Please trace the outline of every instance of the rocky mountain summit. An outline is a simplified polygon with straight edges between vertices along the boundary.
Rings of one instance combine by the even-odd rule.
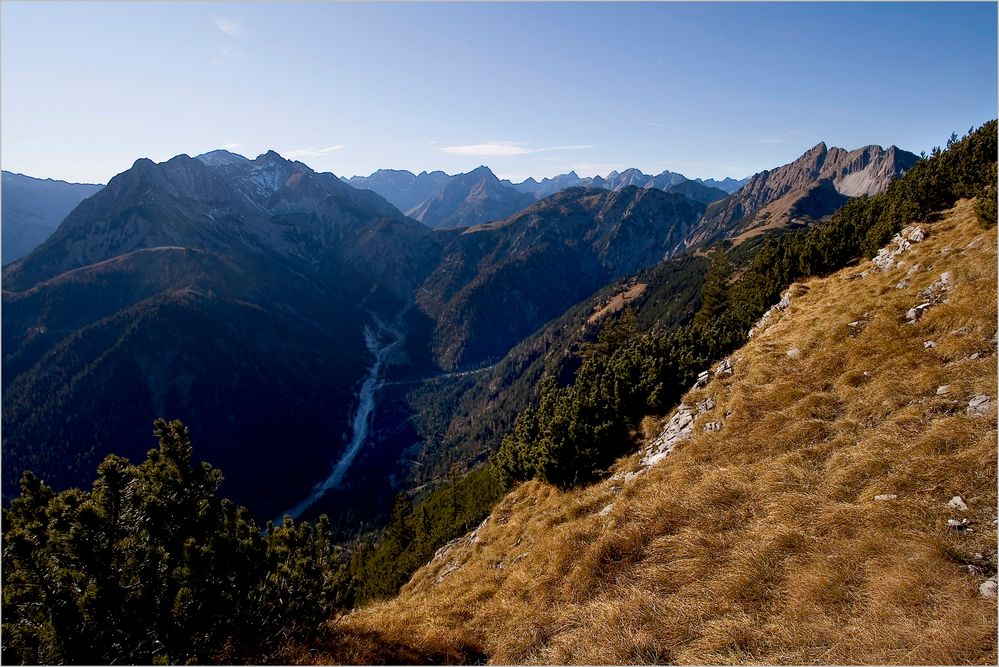
[[[370,190],[379,194],[403,212],[408,212],[443,190],[455,178],[442,171],[420,172],[418,175],[406,170],[380,169],[367,176],[355,176],[348,179],[341,177],[343,181],[356,188]]]
[[[366,262],[382,253],[364,251],[363,247],[424,235],[425,230],[372,191],[353,189],[331,174],[315,172],[303,163],[285,160],[272,150],[252,160],[223,151],[216,151],[196,158],[180,155],[160,164],[144,158],[136,161],[132,168],[113,178],[103,190],[71,212],[56,232],[36,252],[4,269],[5,288],[19,291],[48,278],[137,250],[160,247],[198,248],[229,257],[275,256],[319,268],[334,254],[370,273],[374,272]],[[386,270],[391,281],[392,268],[383,262],[377,268]]]
[[[917,162],[918,156],[892,146],[887,149],[872,145],[850,151],[820,143],[792,163],[756,174],[735,193],[709,207],[698,229],[690,239],[691,244],[757,234],[771,228],[821,219],[830,215],[849,198],[882,192],[895,179]]]
[[[443,228],[466,227],[490,221],[503,219],[533,203],[534,199],[531,195],[520,192],[499,180],[488,167],[481,166],[469,172],[452,177],[444,188],[407,212],[406,214],[432,228]]]
[[[666,171],[656,175],[648,175],[635,168],[630,168],[620,172],[613,170],[606,176],[580,177],[573,171],[550,178],[544,178],[539,182],[532,178],[512,186],[516,189],[534,194],[539,199],[548,196],[566,188],[580,186],[601,188],[616,191],[629,186],[667,190],[688,180],[683,174]]]

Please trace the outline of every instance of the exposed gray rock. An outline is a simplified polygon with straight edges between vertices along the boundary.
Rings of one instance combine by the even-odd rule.
[[[962,511],[967,511],[968,507],[964,501],[961,496],[954,496],[947,504],[948,507]]]
[[[698,376],[693,386],[695,388],[702,388],[706,386],[710,380],[713,374],[711,371],[707,370],[701,372]]]
[[[597,514],[599,516],[605,516],[609,514],[613,510],[614,504],[610,503],[600,510]]]
[[[431,562],[439,561],[452,550],[452,549],[465,540],[465,536],[461,536],[448,542],[437,550],[432,558]]]
[[[947,294],[954,285],[952,275],[949,271],[941,274],[938,280],[929,285],[921,294],[931,302],[936,303],[944,300]]]
[[[622,481],[626,483],[639,476],[643,473],[645,469],[644,468],[636,471],[626,472],[620,472],[616,473],[610,477],[610,481]]]
[[[887,246],[879,250],[877,254],[872,260],[875,266],[882,271],[886,271],[894,267],[896,263],[896,258],[910,248],[912,244],[920,242],[925,239],[926,233],[921,226],[909,226],[894,236]]]
[[[994,401],[987,395],[976,395],[969,403],[967,409],[968,414],[975,416],[983,416],[989,413],[989,412],[993,406]]]
[[[932,304],[928,302],[925,302],[912,308],[907,311],[905,316],[909,323],[915,323],[921,318],[927,309],[929,309]]]
[[[796,347],[790,349],[786,352],[786,356],[792,359],[798,359],[801,354],[801,350]]]
[[[715,403],[714,399],[710,397],[698,404],[698,408],[699,412],[706,412],[711,410],[715,407]]]
[[[937,346],[936,342],[932,340],[929,340],[924,342],[924,349],[932,349],[936,347]]]
[[[678,443],[688,440],[693,436],[693,424],[694,414],[690,407],[681,403],[674,414],[664,425],[658,436],[645,450],[640,464],[646,466],[655,465],[664,459]]]
[[[455,571],[461,567],[461,563],[456,560],[448,563],[439,573],[436,579],[437,583],[441,582],[448,576]]]
[[[716,421],[712,421],[714,422],[709,422],[704,425],[703,430],[706,432],[715,432],[721,430],[721,423]]]
[[[880,502],[889,501],[897,499],[897,494],[881,494],[875,496],[873,500]]]
[[[999,584],[997,584],[997,577],[994,575],[989,578],[979,586],[980,596],[988,598],[996,598],[999,591]]]
[[[952,529],[959,531],[966,531],[970,532],[973,530],[969,528],[970,520],[966,518],[961,520],[957,520],[952,518],[947,520],[947,526]]]
[[[716,374],[733,374],[733,368],[731,359],[723,359],[719,364],[716,370]]]
[[[765,312],[749,331],[747,336],[750,338],[757,334],[762,334],[768,328],[771,318],[778,312],[785,310],[790,306],[793,286],[787,289],[782,295],[780,301]]]
[[[936,389],[936,395],[945,395],[950,393],[950,385],[942,385]]]

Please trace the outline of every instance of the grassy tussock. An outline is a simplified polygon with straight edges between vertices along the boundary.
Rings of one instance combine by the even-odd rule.
[[[996,553],[996,413],[974,419],[964,410],[974,394],[996,395],[996,234],[980,230],[968,201],[926,226],[931,236],[903,255],[904,267],[856,278],[870,263],[800,285],[788,311],[734,356],[735,376],[719,378],[685,398],[688,405],[712,396],[717,407],[699,418],[694,439],[679,446],[663,463],[626,482],[608,480],[567,494],[537,482],[524,483],[505,498],[479,533],[479,539],[422,568],[396,599],[360,610],[336,623],[334,632],[389,641],[425,659],[472,659],[483,656],[496,663],[717,663],[996,664],[996,602],[978,595],[983,578],[960,567],[976,552]],[[947,302],[932,307],[917,324],[906,324],[904,315],[944,270],[956,280]],[[945,526],[948,518],[971,518],[974,532],[957,532]],[[307,661],[345,661],[342,651],[304,655]],[[971,508],[965,514],[945,506],[953,495],[961,495]],[[354,650],[350,662],[380,661],[385,655]],[[923,267],[903,290],[894,287],[916,262]],[[705,434],[699,425],[722,420],[722,430]],[[619,470],[635,470],[638,456],[619,461]],[[875,501],[879,494],[896,494],[896,500]],[[796,360],[785,354],[794,346],[802,351]],[[935,393],[945,383],[952,388],[946,396]]]

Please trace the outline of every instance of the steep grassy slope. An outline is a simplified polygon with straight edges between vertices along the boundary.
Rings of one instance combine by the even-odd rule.
[[[316,661],[486,659],[499,663],[996,663],[996,600],[981,596],[979,588],[996,569],[996,234],[980,229],[966,200],[936,221],[920,225],[929,234],[881,271],[871,262],[793,286],[789,308],[777,310],[733,359],[734,374],[721,374],[683,399],[695,411],[692,436],[655,464],[642,466],[643,451],[620,461],[614,478],[566,493],[533,481],[512,491],[478,530],[444,549],[407,584],[398,598],[364,608],[333,625],[328,647],[290,648],[281,659]],[[970,520],[970,530],[949,528],[947,519]],[[977,415],[968,404],[982,394],[988,398]],[[956,494],[968,504],[965,511],[947,506]],[[646,423],[650,437],[661,430],[651,418]],[[918,317],[908,311],[929,302]]]

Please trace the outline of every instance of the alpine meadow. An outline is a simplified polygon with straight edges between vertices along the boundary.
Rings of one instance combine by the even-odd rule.
[[[5,664],[783,664],[996,665],[998,532],[999,522],[997,222],[997,9],[995,3],[207,3],[40,3],[6,0],[0,5],[2,306],[2,599],[0,657]]]

